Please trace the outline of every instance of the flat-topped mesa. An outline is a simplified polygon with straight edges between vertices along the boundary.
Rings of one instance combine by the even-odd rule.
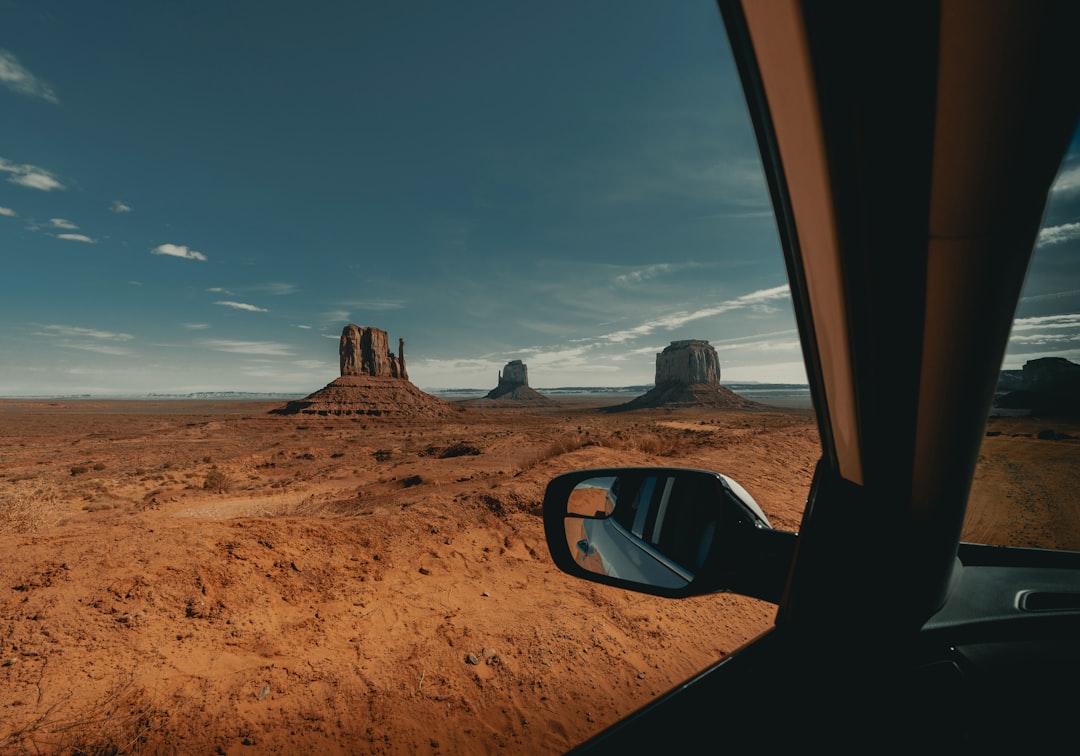
[[[656,356],[655,387],[665,386],[720,385],[720,367],[717,352],[706,340],[691,339],[673,342]]]
[[[377,377],[390,377],[408,379],[404,355],[404,342],[399,337],[398,354],[394,355],[389,349],[389,341],[387,332],[373,327],[360,327],[354,324],[349,324],[343,328],[339,344],[340,376],[366,375]]]
[[[503,369],[499,374],[498,383],[499,390],[511,390],[520,386],[528,386],[528,370],[526,365],[520,360],[514,360],[507,363]]]
[[[692,339],[673,342],[656,356],[655,386],[646,393],[626,403],[601,409],[605,412],[616,412],[652,408],[673,408],[758,409],[763,406],[736,394],[720,384],[720,366],[716,350],[705,340]]]
[[[499,374],[497,387],[492,390],[480,402],[494,401],[507,405],[526,402],[532,405],[550,403],[549,399],[528,386],[528,368],[521,360],[514,360],[507,363]]]

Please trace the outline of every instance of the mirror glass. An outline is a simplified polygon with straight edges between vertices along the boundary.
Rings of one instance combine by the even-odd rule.
[[[690,583],[709,555],[719,524],[724,494],[723,488],[716,476],[705,474],[688,474],[684,472],[667,474],[626,472],[615,476],[589,478],[578,483],[569,495],[565,525],[567,542],[576,562],[590,572],[666,588],[682,588]]]

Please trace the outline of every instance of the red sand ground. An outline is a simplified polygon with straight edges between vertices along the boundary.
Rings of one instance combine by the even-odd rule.
[[[445,420],[414,421],[267,415],[275,405],[232,402],[0,402],[0,753],[561,753],[750,640],[773,622],[772,605],[726,594],[679,601],[650,598],[572,579],[553,568],[544,543],[538,507],[549,478],[584,467],[653,464],[699,467],[728,473],[754,494],[776,527],[797,530],[819,448],[810,413],[689,410],[605,414],[582,402],[532,410],[504,407],[455,413]],[[989,542],[1080,549],[1080,511],[1062,506],[1080,489],[1079,442],[1011,435],[1041,430],[1038,420],[991,420],[1003,433],[985,442],[965,537]]]

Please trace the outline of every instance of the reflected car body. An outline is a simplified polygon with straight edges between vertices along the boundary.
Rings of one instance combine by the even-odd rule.
[[[662,538],[663,517],[655,517],[655,511],[665,509],[675,490],[688,479],[676,477],[674,468],[668,475],[648,475],[636,486],[626,483],[634,471],[627,467],[622,477],[602,477],[585,479],[575,487],[575,492],[584,487],[595,488],[605,482],[611,482],[606,494],[607,507],[590,518],[568,517],[565,524],[566,536],[575,558],[586,570],[619,579],[673,589],[685,588],[703,567],[716,535],[716,519],[696,531],[691,535],[692,541],[680,554],[665,546],[670,539]],[[769,528],[770,524],[760,506],[741,485],[724,474],[701,471],[686,471],[708,478],[718,484],[717,495],[723,492],[751,514],[755,526]],[[719,511],[719,502],[708,502]],[[650,519],[650,504],[654,515]]]

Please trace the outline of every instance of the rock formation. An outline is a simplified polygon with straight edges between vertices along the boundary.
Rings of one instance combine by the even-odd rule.
[[[491,390],[483,399],[477,401],[489,403],[493,400],[497,400],[499,404],[523,403],[536,404],[552,402],[547,397],[528,386],[528,368],[521,360],[514,360],[507,363],[499,374],[497,387]]]
[[[679,385],[686,386],[699,384],[708,385],[720,385],[720,367],[716,350],[705,340],[683,340],[673,342],[656,356],[655,384],[657,387],[665,385]]]
[[[624,404],[605,409],[610,412],[659,407],[701,407],[755,409],[764,406],[736,394],[720,384],[720,366],[716,350],[705,340],[692,339],[673,342],[656,356],[656,363],[654,387],[645,394]]]
[[[1019,381],[1012,381],[1010,389],[996,398],[995,407],[1013,409],[1028,409],[1037,414],[1080,415],[1080,365],[1059,357],[1047,357],[1028,361],[1024,365]]]
[[[397,355],[390,352],[387,332],[380,329],[349,324],[343,329],[339,342],[340,377],[318,391],[300,400],[295,400],[271,413],[287,415],[300,414],[330,416],[381,416],[402,417],[411,416],[434,417],[447,416],[457,410],[445,401],[421,391],[409,381],[405,363],[403,339],[399,339]]]
[[[399,339],[398,354],[394,355],[389,349],[388,334],[383,330],[371,327],[362,328],[354,324],[345,325],[340,338],[339,347],[340,376],[363,375],[381,377],[408,378],[405,364],[403,339]]]

